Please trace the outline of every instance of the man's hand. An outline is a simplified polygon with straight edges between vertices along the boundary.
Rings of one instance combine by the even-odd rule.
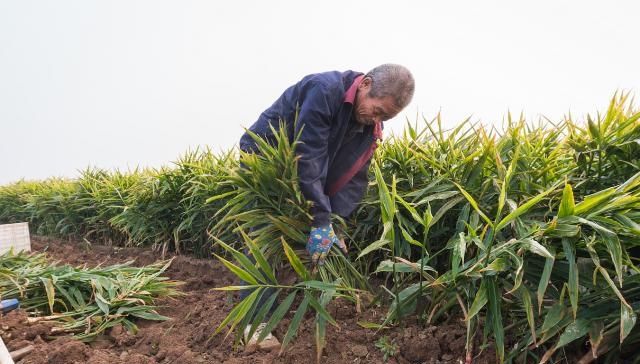
[[[307,251],[311,257],[313,267],[319,265],[323,265],[327,255],[333,245],[335,244],[346,254],[348,253],[344,240],[337,237],[331,224],[318,227],[312,227],[307,244]]]

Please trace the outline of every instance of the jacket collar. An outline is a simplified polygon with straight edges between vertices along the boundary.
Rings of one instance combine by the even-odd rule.
[[[355,78],[355,79],[351,85],[347,90],[345,93],[344,98],[344,102],[354,104],[358,86],[362,81],[365,75],[361,75]]]

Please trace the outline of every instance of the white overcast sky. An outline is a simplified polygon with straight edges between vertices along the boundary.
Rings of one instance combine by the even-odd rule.
[[[556,121],[569,111],[577,118],[604,109],[615,90],[640,91],[640,1],[348,1],[137,1],[61,1],[0,0],[0,185],[21,179],[40,179],[52,176],[76,176],[78,170],[90,166],[125,169],[134,167],[167,165],[188,149],[205,144],[218,151],[234,147],[245,128],[290,85],[308,73],[351,69],[365,72],[380,63],[401,63],[413,71],[418,86],[412,103],[390,125],[392,130],[401,131],[405,119],[423,115],[430,119],[440,110],[447,125],[452,125],[469,116],[486,124],[500,123],[507,111],[523,112],[534,121],[542,115]]]

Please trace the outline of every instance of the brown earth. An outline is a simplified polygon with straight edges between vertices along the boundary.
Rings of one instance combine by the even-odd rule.
[[[252,363],[313,363],[316,357],[313,330],[313,316],[308,314],[298,336],[280,357],[277,352],[246,352],[241,348],[234,348],[232,337],[224,341],[224,333],[211,339],[211,335],[232,307],[233,297],[225,292],[212,290],[212,288],[236,284],[231,274],[218,261],[177,256],[165,274],[172,279],[186,282],[180,289],[187,295],[183,297],[158,300],[159,313],[172,319],[164,322],[138,321],[139,332],[134,335],[117,326],[90,344],[81,343],[68,336],[52,335],[50,326],[42,324],[27,325],[25,312],[18,309],[0,318],[0,333],[9,350],[16,350],[33,344],[35,349],[18,363],[26,364],[119,363],[143,364],[162,363],[225,363],[229,364]],[[339,329],[331,326],[327,327],[327,345],[321,363],[383,363],[383,353],[374,345],[383,334],[398,346],[398,353],[389,359],[387,363],[403,363],[453,364],[463,363],[465,355],[465,326],[461,321],[437,326],[424,327],[409,323],[401,328],[395,328],[380,332],[360,327],[357,321],[378,321],[385,311],[375,307],[358,314],[354,306],[344,302],[332,302],[328,310],[340,325]],[[148,249],[101,246],[65,242],[46,238],[34,238],[31,245],[35,251],[46,252],[55,260],[72,265],[86,264],[90,266],[119,263],[135,259],[135,265],[145,265],[160,259],[160,254]],[[494,356],[492,350],[488,348],[472,363],[492,363]],[[281,339],[287,327],[278,327],[273,334]]]

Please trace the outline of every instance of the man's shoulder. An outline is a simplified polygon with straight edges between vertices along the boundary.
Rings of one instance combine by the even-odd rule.
[[[357,76],[362,74],[362,73],[349,70],[347,71],[332,71],[310,74],[304,77],[300,82],[308,86],[320,86],[327,90],[340,91],[344,92],[350,85]]]

